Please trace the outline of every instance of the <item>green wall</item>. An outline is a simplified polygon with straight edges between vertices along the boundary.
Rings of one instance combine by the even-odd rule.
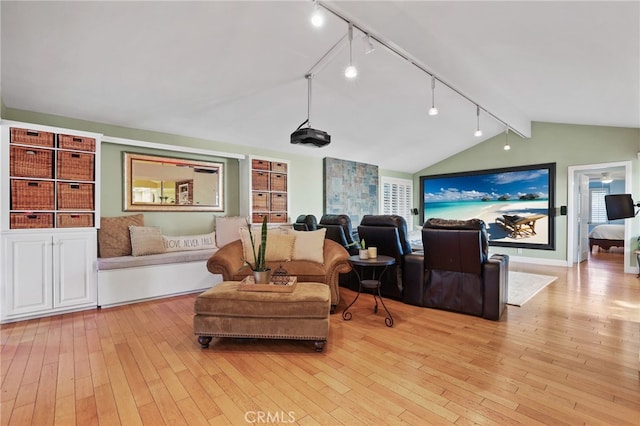
[[[427,175],[552,162],[556,162],[556,207],[567,205],[568,166],[574,166],[625,161],[632,161],[632,188],[634,199],[640,199],[640,183],[639,164],[637,154],[640,150],[640,129],[533,122],[532,127],[532,138],[523,140],[511,132],[509,136],[511,151],[504,151],[505,134],[499,135],[414,174],[414,198],[419,201],[419,176]],[[532,258],[566,260],[567,242],[567,216],[559,216],[555,218],[556,247],[555,251],[523,249],[519,254],[515,249],[499,247],[500,252]]]
[[[501,134],[414,174],[380,169],[380,175],[414,180],[414,205],[419,206],[419,176],[425,175],[551,162],[556,162],[556,207],[567,205],[567,172],[569,166],[625,161],[632,161],[632,186],[634,199],[640,199],[640,178],[637,154],[640,150],[640,129],[533,122],[531,139],[522,139],[510,133],[509,141],[512,147],[511,151],[504,151],[505,135]],[[239,154],[252,155],[290,161],[289,191],[291,198],[290,218],[294,219],[300,214],[313,214],[320,218],[323,212],[323,159],[298,155],[266,149],[228,144],[209,140],[116,126],[7,108],[3,108],[2,117],[6,119],[101,133],[107,136]],[[226,169],[225,190],[226,204],[224,213],[182,212],[170,213],[144,212],[146,224],[162,227],[167,235],[207,232],[214,228],[214,215],[238,215],[240,210],[239,165],[238,160],[177,153],[182,158],[224,160]],[[142,152],[166,155],[163,151],[104,143],[102,149],[102,170],[101,215],[116,216],[122,214],[122,151]],[[555,216],[556,246],[555,251],[523,249],[521,254],[514,249],[500,247],[501,252],[531,258],[566,260],[567,216]],[[428,149],[423,153],[428,159]]]
[[[299,214],[313,214],[319,218],[323,212],[323,159],[319,158],[296,155],[265,149],[221,143],[215,141],[110,125],[58,116],[6,108],[2,117],[9,120],[101,133],[106,136],[203,149],[236,154],[252,155],[290,161],[289,173],[291,178],[288,182],[291,204],[290,218],[294,220]],[[160,226],[166,235],[202,233],[211,231],[214,226],[214,215],[238,215],[240,210],[239,160],[180,153],[176,152],[175,157],[219,161],[225,161],[225,211],[221,213],[205,212],[144,212],[146,225]],[[122,210],[123,202],[122,190],[123,186],[122,151],[138,152],[161,155],[168,155],[166,151],[133,147],[103,142],[101,153],[101,216],[116,216],[129,213]],[[380,175],[412,179],[412,174],[381,170]]]

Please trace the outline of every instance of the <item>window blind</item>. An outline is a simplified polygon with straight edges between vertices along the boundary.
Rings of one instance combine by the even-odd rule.
[[[380,211],[384,214],[394,214],[404,217],[408,224],[412,224],[412,216],[411,211],[413,203],[412,199],[413,191],[413,183],[411,180],[387,177],[382,176],[381,181],[382,191]]]
[[[606,223],[607,219],[606,208],[604,198],[609,192],[608,190],[603,188],[602,189],[591,189],[590,192],[591,205],[590,222],[594,224],[601,223]]]

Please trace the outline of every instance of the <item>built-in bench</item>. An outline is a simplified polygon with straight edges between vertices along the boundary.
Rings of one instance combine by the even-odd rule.
[[[212,274],[207,270],[206,261],[219,249],[206,249],[202,250],[180,251],[142,256],[128,256],[105,258],[98,258],[97,266],[98,272],[98,307],[104,307],[120,305],[150,299],[204,291],[222,282],[222,276],[218,274]]]

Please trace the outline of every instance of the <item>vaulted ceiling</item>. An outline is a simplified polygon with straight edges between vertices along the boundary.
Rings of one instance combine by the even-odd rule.
[[[382,168],[413,173],[504,131],[505,125],[481,110],[482,138],[472,136],[476,127],[476,103],[523,135],[529,136],[531,121],[630,127],[640,127],[640,2],[581,1],[444,2],[426,1],[320,2],[355,24],[352,55],[360,73],[355,80],[347,80],[342,73],[348,61],[347,22],[325,9],[326,25],[318,30],[308,22],[313,9],[312,1],[109,2],[1,1],[1,96],[6,107],[257,147],[303,155],[349,159],[374,164]],[[313,73],[311,125],[332,135],[332,144],[321,149],[290,144],[289,134],[307,117],[307,73],[312,69]],[[375,51],[368,54],[363,30],[415,61],[416,66],[374,41]],[[431,82],[426,70],[438,77],[435,98],[440,114],[432,117],[426,113],[431,105]]]

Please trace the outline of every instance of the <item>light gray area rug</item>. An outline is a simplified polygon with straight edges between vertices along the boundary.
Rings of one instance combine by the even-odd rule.
[[[521,306],[529,300],[548,285],[555,281],[558,278],[554,276],[541,275],[519,272],[509,271],[508,284],[508,305]]]

